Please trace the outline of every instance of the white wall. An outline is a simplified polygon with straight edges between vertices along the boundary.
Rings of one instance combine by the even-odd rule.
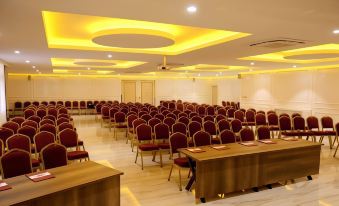
[[[5,122],[6,122],[6,103],[6,91],[5,76],[5,72],[4,65],[2,64],[0,64],[0,125]]]
[[[95,78],[73,77],[32,77],[30,81],[27,76],[9,76],[7,84],[7,97],[9,106],[12,107],[14,101],[35,101],[66,100],[120,100],[121,88],[121,82],[119,79],[109,78]]]
[[[240,81],[237,79],[221,79],[216,81],[218,83],[216,84],[218,87],[218,104],[221,105],[221,102],[224,101],[233,101],[237,102],[240,101],[240,94],[241,88]]]
[[[263,74],[259,75],[247,76],[240,80],[241,88],[241,105],[246,108],[251,107],[267,110],[270,109],[277,109],[281,111],[301,111],[305,116],[310,115],[322,116],[327,115],[332,116],[337,121],[339,121],[339,92],[336,91],[339,87],[339,70],[320,70],[318,71],[290,72],[290,73]]]

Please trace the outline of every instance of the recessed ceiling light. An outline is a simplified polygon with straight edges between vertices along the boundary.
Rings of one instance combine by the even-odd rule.
[[[31,67],[34,69],[37,67],[34,65]]]
[[[78,73],[78,75],[81,75],[81,73]]]
[[[16,50],[13,52],[16,54],[20,54],[20,51]]]
[[[339,34],[339,29],[337,29],[332,32],[335,34]]]
[[[294,65],[293,64],[293,68],[296,68],[298,66]]]
[[[36,71],[37,72],[39,72],[38,68]]]
[[[255,63],[253,62],[251,62],[250,65],[255,65]]]
[[[107,55],[108,58],[112,58],[112,55],[110,54]]]
[[[90,66],[89,68],[88,66],[87,70],[91,70]]]
[[[222,75],[222,72],[219,72],[220,75]]]
[[[27,63],[30,63],[30,61],[28,60],[24,61]]]
[[[201,75],[199,72],[198,76],[200,77]]]
[[[214,75],[217,76],[219,76],[219,74]]]
[[[197,11],[197,7],[192,5],[193,6],[189,6],[186,8],[187,12],[191,13],[195,13]]]

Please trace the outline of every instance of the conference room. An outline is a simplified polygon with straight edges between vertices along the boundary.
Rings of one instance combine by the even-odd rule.
[[[156,206],[222,205],[229,206],[255,206],[260,205],[299,206],[304,205],[339,206],[339,153],[339,96],[336,91],[339,85],[339,0],[300,0],[296,1],[244,0],[142,0],[72,0],[39,0],[35,1],[13,0],[1,0],[0,5],[0,206],[81,206]]]

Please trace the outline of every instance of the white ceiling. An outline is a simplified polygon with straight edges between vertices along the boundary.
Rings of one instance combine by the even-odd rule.
[[[37,0],[33,1],[25,0],[0,0],[0,58],[7,63],[10,72],[33,73],[32,65],[36,65],[39,70],[45,73],[52,72],[50,57],[66,58],[107,59],[108,52],[53,49],[48,49],[42,19],[41,10],[51,11],[140,20],[227,30],[251,33],[251,36],[214,46],[175,56],[168,57],[168,62],[181,63],[185,65],[204,64],[244,65],[249,66],[250,62],[238,60],[237,58],[282,50],[293,49],[299,47],[289,47],[281,49],[274,49],[258,47],[249,47],[250,44],[260,41],[281,38],[301,39],[308,42],[301,47],[311,46],[328,43],[339,43],[339,36],[332,33],[333,29],[339,29],[339,0],[333,0],[255,0],[150,0]],[[150,63],[129,69],[129,71],[156,71],[156,65],[160,63],[162,59],[161,55],[123,53],[111,52],[113,59],[141,61],[145,61]],[[282,63],[256,62],[256,67],[261,69],[270,68],[280,68],[291,67],[290,64]],[[196,14],[188,14],[185,9],[190,4],[195,4],[199,8]],[[20,50],[21,54],[14,54],[14,50]],[[31,60],[30,64],[25,63],[25,60]]]

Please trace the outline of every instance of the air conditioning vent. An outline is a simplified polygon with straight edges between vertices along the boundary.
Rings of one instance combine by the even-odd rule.
[[[305,44],[306,42],[302,40],[292,39],[280,38],[278,39],[268,40],[255,43],[251,44],[250,45],[250,46],[263,47],[275,49],[280,48],[294,46]]]

